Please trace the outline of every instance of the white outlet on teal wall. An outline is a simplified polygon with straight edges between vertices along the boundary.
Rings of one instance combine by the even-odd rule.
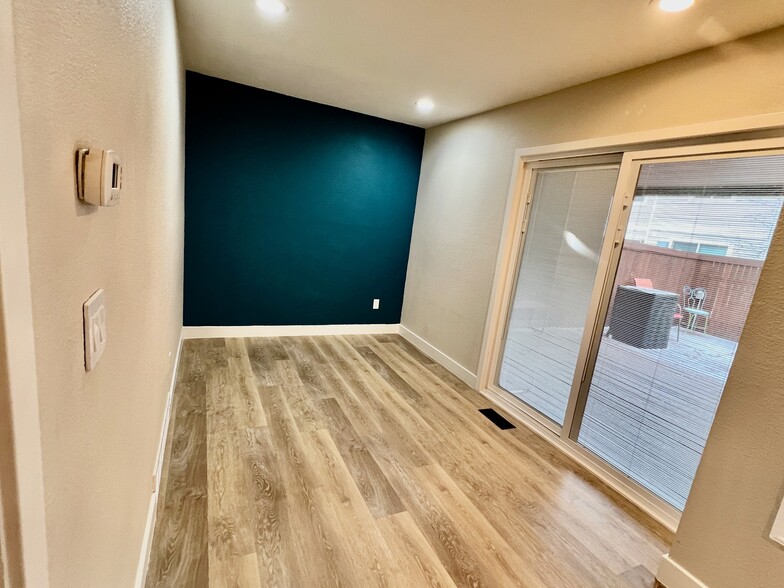
[[[380,299],[373,299],[373,303],[372,307],[375,311],[376,310],[380,308]]]

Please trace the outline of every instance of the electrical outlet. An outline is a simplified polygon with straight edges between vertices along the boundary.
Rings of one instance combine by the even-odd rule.
[[[375,311],[376,310],[380,308],[380,299],[373,299],[373,303],[372,307]]]

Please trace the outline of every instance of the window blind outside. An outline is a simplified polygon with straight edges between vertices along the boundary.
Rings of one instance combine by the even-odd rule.
[[[784,202],[784,156],[775,155],[644,164],[641,168],[608,313],[589,390],[578,442],[680,510],[684,507],[737,346],[760,273]]]
[[[499,385],[557,423],[563,424],[597,267],[600,250],[619,170],[619,165],[551,169],[537,171],[531,211],[518,276],[499,375]]]

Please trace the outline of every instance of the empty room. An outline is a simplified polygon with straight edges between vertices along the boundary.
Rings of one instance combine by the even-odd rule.
[[[781,588],[784,583],[784,6],[781,0],[435,0],[384,2],[377,0],[0,0],[0,588],[512,587],[535,588]]]

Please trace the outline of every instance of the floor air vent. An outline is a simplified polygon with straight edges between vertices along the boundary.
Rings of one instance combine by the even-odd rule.
[[[499,428],[503,430],[516,428],[511,422],[510,422],[493,409],[489,408],[484,409],[479,409],[479,412],[485,416]]]

